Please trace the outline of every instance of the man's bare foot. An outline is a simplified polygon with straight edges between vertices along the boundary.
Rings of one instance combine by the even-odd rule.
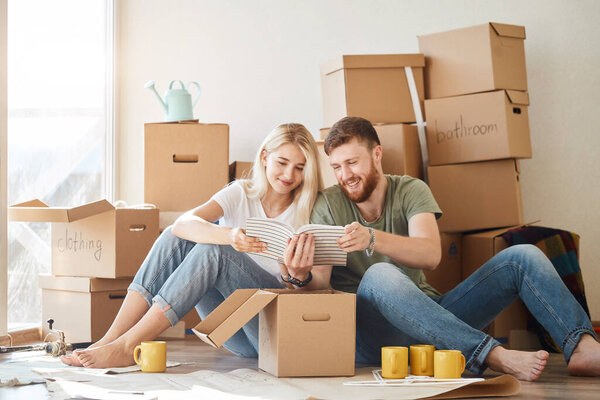
[[[600,345],[590,334],[583,334],[571,357],[568,364],[568,371],[570,375],[589,376],[600,376]]]
[[[538,379],[546,364],[549,353],[543,350],[535,352],[529,352],[503,349],[505,348],[498,346],[489,352],[486,362],[492,370],[509,374],[515,376],[518,380],[531,381]]]
[[[98,347],[81,351],[76,351],[78,357],[83,366],[87,368],[106,368],[130,366],[135,364],[133,357],[133,347],[127,345],[124,340],[119,340],[119,339],[111,343]]]

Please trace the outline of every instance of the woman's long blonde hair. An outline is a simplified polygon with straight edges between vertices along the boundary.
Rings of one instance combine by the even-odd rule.
[[[323,186],[319,165],[319,158],[316,144],[311,134],[302,124],[295,123],[281,124],[273,129],[263,141],[256,155],[250,178],[241,180],[240,182],[249,198],[256,198],[261,199],[266,195],[269,185],[266,175],[265,168],[262,164],[261,158],[264,153],[268,154],[274,151],[283,144],[296,144],[304,154],[306,161],[303,171],[303,179],[301,183],[292,193],[293,199],[296,209],[294,221],[296,228],[309,222],[310,214],[318,192]]]

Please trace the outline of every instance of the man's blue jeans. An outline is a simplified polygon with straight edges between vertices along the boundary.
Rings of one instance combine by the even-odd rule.
[[[185,240],[173,235],[169,226],[157,239],[129,287],[143,296],[151,307],[154,301],[159,305],[173,326],[195,306],[200,316],[204,318],[226,298],[237,289],[248,288],[282,288],[283,284],[262,268],[246,254],[237,251],[228,245],[200,244]],[[258,316],[254,318],[224,344],[225,348],[238,355],[246,357],[258,357]]]
[[[424,294],[400,269],[389,263],[380,263],[372,265],[363,276],[357,292],[357,362],[380,363],[380,347],[389,345],[432,344],[439,349],[460,349],[467,359],[466,368],[476,374],[481,374],[487,367],[485,360],[490,350],[499,345],[498,341],[481,331],[506,307],[519,297],[529,310],[550,334],[563,351],[567,363],[582,334],[589,334],[596,338],[590,321],[586,313],[565,286],[551,263],[541,250],[531,245],[511,246],[496,255],[455,288],[438,298],[431,298]]]

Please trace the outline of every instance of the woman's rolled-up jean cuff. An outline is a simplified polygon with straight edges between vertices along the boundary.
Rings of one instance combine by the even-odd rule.
[[[157,295],[151,300],[158,305],[165,315],[169,321],[171,326],[175,325],[179,322],[180,318],[167,301],[159,295]]]
[[[477,375],[482,375],[488,366],[485,360],[490,351],[495,347],[500,346],[500,343],[495,339],[488,335],[486,335],[482,342],[478,346],[466,363],[466,369]]]
[[[133,282],[129,285],[128,290],[130,291],[134,291],[140,294],[147,302],[149,307],[153,306],[152,305],[153,295],[145,288],[139,284],[134,282]]]

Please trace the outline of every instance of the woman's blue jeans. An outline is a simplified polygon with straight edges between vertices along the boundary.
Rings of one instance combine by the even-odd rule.
[[[170,226],[157,239],[129,287],[143,296],[151,307],[155,301],[173,326],[195,306],[201,318],[205,318],[211,312],[226,298],[237,289],[250,288],[282,288],[283,284],[262,268],[246,254],[237,251],[228,245],[200,244],[182,239],[173,235]],[[249,357],[258,357],[258,317],[256,316],[223,345],[226,349],[240,356]]]
[[[517,245],[500,252],[452,290],[438,298],[431,298],[424,294],[400,269],[389,263],[380,263],[372,265],[363,276],[357,292],[357,362],[380,363],[381,347],[390,345],[433,344],[439,349],[459,349],[465,355],[467,369],[479,376],[487,367],[485,360],[490,350],[499,345],[498,341],[481,331],[506,307],[519,297],[533,315],[550,334],[563,351],[567,363],[583,333],[596,337],[588,316],[563,283],[552,264],[540,249],[531,245]]]

